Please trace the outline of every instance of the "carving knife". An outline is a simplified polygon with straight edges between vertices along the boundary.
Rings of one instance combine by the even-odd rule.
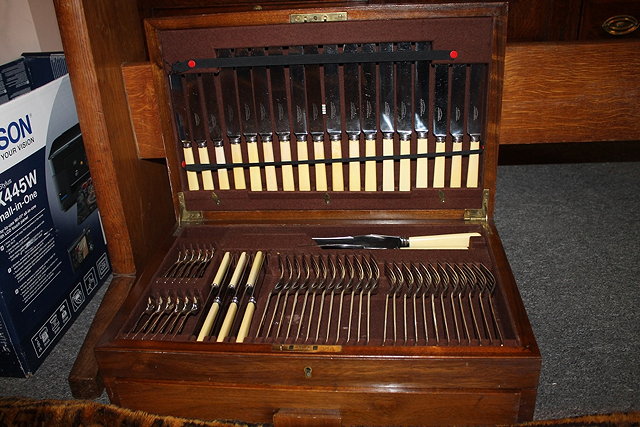
[[[270,103],[269,90],[267,78],[267,68],[261,66],[253,68],[253,77],[254,91],[256,106],[256,113],[258,125],[258,130],[262,143],[264,162],[274,162],[274,158],[272,138],[272,127],[270,109]],[[277,182],[275,166],[265,166],[265,178],[267,191],[277,191]],[[261,48],[256,48],[251,52],[255,56],[265,56],[265,51]]]
[[[240,123],[238,115],[238,105],[236,87],[235,74],[233,68],[223,68],[220,73],[221,77],[222,94],[225,107],[225,118],[227,129],[227,134],[230,144],[232,160],[233,163],[243,163],[243,159],[240,142],[241,142],[241,134]],[[234,189],[246,189],[246,185],[243,167],[233,167]],[[218,52],[218,57],[223,58],[227,58],[231,57],[231,53],[230,49],[220,49]]]
[[[275,129],[279,141],[280,155],[280,160],[284,162],[291,162],[291,152],[290,139],[291,131],[289,121],[289,113],[286,87],[284,69],[282,66],[272,66],[270,70]],[[294,191],[295,189],[292,165],[283,165],[281,169],[282,173],[282,185],[284,191]],[[282,48],[269,48],[269,55],[282,55]]]
[[[312,238],[314,242],[324,249],[468,249],[469,245],[469,241],[471,237],[480,236],[476,231],[469,233],[458,233],[407,237],[372,234],[340,237]]]
[[[303,65],[290,65],[291,94],[292,98],[293,132],[296,138],[297,157],[299,161],[309,161],[307,139],[308,131],[307,127],[308,123],[308,115],[305,97],[305,70]],[[298,164],[299,189],[302,191],[310,191],[310,187],[309,164]],[[298,55],[303,54],[303,48],[300,46],[294,46],[289,49],[289,55]]]
[[[337,63],[327,63],[324,66],[326,114],[326,126],[329,136],[331,144],[331,157],[333,161],[331,165],[332,177],[332,191],[344,191],[343,163],[340,161],[342,158],[342,134],[341,119],[340,96],[338,65]],[[324,50],[324,54],[337,55],[338,53],[337,45],[325,45]]]
[[[362,102],[361,129],[365,136],[365,157],[376,157],[377,113],[376,107],[377,103],[376,96],[376,64],[371,62],[362,64],[362,78],[361,82]],[[365,191],[377,191],[377,178],[376,161],[370,160],[365,162]],[[364,44],[361,49],[365,53],[373,53],[377,50],[375,44]]]
[[[415,88],[415,114],[414,118],[415,122],[415,129],[417,136],[417,154],[428,154],[428,142],[429,102],[429,72],[430,66],[428,61],[416,61]],[[428,188],[428,158],[425,157],[416,159],[416,188]],[[430,49],[430,43],[426,42],[418,42],[416,45],[416,51],[424,51]]]
[[[315,160],[325,160],[324,136],[323,105],[321,89],[321,79],[320,66],[315,64],[305,65],[305,82],[308,106],[307,113],[309,128],[313,143],[314,155]],[[315,174],[315,186],[317,191],[327,191],[326,164],[317,162],[314,166]],[[304,46],[304,53],[313,55],[318,53],[318,47],[313,45]]]
[[[222,289],[223,281],[229,267],[231,258],[230,252],[226,252],[221,261],[215,276],[211,284],[211,294],[215,293],[215,297],[205,319],[197,338],[197,341],[203,341],[206,336],[210,335],[212,329],[218,313],[220,306],[222,303]]]
[[[236,71],[238,86],[238,92],[240,104],[240,115],[243,132],[247,146],[248,160],[249,164],[256,164],[260,161],[259,157],[257,139],[257,125],[252,82],[251,71],[250,67],[239,67]],[[249,166],[250,189],[253,191],[262,191],[262,182],[260,170],[258,166]],[[248,49],[239,49],[236,53],[236,57],[248,57],[249,53]]]
[[[462,145],[464,133],[464,110],[466,82],[466,65],[458,64],[452,66],[451,91],[450,124],[450,132],[452,136],[453,144],[452,149],[454,152],[462,150]],[[450,188],[461,188],[462,164],[462,155],[453,155],[451,162]]]
[[[360,122],[360,75],[357,63],[349,63],[343,65],[344,77],[345,105],[345,126],[349,144],[349,157],[354,158],[360,157],[360,135],[361,131]],[[361,167],[360,162],[352,161],[348,164],[349,178],[349,191],[361,191]],[[343,50],[345,54],[356,54],[358,49],[356,44],[346,44]]]
[[[397,63],[397,100],[396,117],[397,129],[400,139],[400,155],[409,155],[410,153],[412,127],[412,83],[411,62],[405,61]],[[401,159],[399,163],[399,180],[398,189],[401,191],[410,191],[410,180],[411,172],[409,159]],[[398,51],[407,51],[412,50],[411,43],[406,42],[402,42],[397,45]]]
[[[467,123],[468,131],[471,140],[470,145],[470,150],[477,150],[480,148],[485,110],[486,76],[486,64],[472,64],[470,71],[470,97]],[[467,179],[466,183],[467,187],[474,188],[478,187],[479,171],[479,154],[473,154],[469,156]]]
[[[380,107],[379,111],[380,117],[380,129],[383,136],[383,156],[391,156],[394,154],[393,145],[393,136],[395,129],[394,123],[395,105],[395,98],[394,89],[395,83],[394,66],[394,62],[383,62],[379,64],[380,80]],[[387,160],[383,160],[382,183],[382,187],[383,191],[394,191],[395,187],[394,160],[391,159]],[[380,48],[381,52],[393,52],[393,43],[381,43]]]
[[[448,98],[448,81],[449,67],[445,64],[438,64],[434,66],[435,70],[435,78],[433,124],[433,132],[436,138],[436,153],[442,153],[446,151],[447,120]],[[433,186],[436,188],[443,188],[445,177],[445,156],[439,156],[435,158],[434,167],[434,179]]]
[[[215,84],[215,74],[203,74],[202,79],[203,87],[205,95],[205,104],[207,111],[207,120],[209,133],[209,137],[214,146],[216,160],[216,164],[226,164],[222,133],[219,118],[220,117],[217,96],[217,90]],[[219,188],[227,191],[230,187],[227,169],[219,168],[217,173]]]
[[[227,287],[227,292],[234,294],[230,302],[221,327],[217,337],[217,342],[223,342],[226,338],[231,330],[234,318],[239,304],[239,300],[238,296],[240,288],[240,282],[247,263],[248,257],[246,252],[242,252],[239,258]]]
[[[190,165],[194,164],[194,158],[190,136],[190,132],[188,128],[187,118],[188,114],[183,85],[181,76],[177,74],[170,74],[170,87],[172,104],[174,115],[175,123],[179,141],[183,149],[185,164]],[[193,171],[186,171],[187,179],[188,189],[194,191],[199,190],[199,185],[197,173]]]
[[[244,340],[248,334],[251,322],[257,303],[257,299],[255,295],[256,291],[256,283],[258,279],[260,271],[262,267],[264,259],[264,255],[262,251],[258,251],[255,255],[246,283],[245,290],[249,295],[249,299],[247,303],[243,317],[236,340],[236,342],[244,342]]]

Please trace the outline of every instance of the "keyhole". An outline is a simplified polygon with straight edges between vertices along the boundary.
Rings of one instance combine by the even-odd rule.
[[[306,367],[305,366],[304,371],[305,378],[311,378],[312,374],[312,368],[310,367]]]

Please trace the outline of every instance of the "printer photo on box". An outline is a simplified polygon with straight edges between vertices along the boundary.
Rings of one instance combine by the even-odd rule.
[[[110,276],[111,270],[93,187],[86,160],[74,102],[68,75],[64,76],[0,106],[0,376],[29,376],[34,372],[98,289]]]

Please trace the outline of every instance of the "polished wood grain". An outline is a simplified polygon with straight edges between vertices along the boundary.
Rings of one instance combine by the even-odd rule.
[[[158,100],[153,83],[152,69],[149,62],[134,64],[124,64],[122,69],[129,112],[135,138],[138,157],[142,159],[162,158],[166,156],[162,137],[160,121],[157,105]]]
[[[630,41],[625,42],[543,43],[512,44],[507,47],[500,140],[501,144],[521,144],[525,143],[640,140],[640,74],[638,70],[640,66],[640,41]]]
[[[482,425],[511,424],[516,422],[521,393],[514,390],[495,391],[479,390],[472,391],[423,389],[413,390],[396,390],[392,393],[382,393],[376,389],[322,389],[279,387],[242,387],[214,383],[207,385],[188,383],[153,383],[142,381],[116,380],[110,384],[116,392],[109,396],[116,402],[120,400],[129,402],[132,408],[164,414],[172,414],[187,417],[210,419],[237,419],[240,413],[242,421],[277,424],[279,417],[273,415],[283,408],[289,409],[292,417],[298,407],[303,415],[309,406],[339,413],[343,425],[365,425],[378,426],[401,425]],[[162,396],[163,405],[158,405],[158,396]]]
[[[140,21],[135,3],[126,0],[110,1],[57,0],[55,4],[77,109],[90,168],[98,197],[98,203],[108,241],[108,249],[115,274],[131,274],[142,266],[160,235],[170,232],[175,223],[168,186],[164,163],[139,160],[131,127],[120,65],[125,62],[146,61],[146,54]]]

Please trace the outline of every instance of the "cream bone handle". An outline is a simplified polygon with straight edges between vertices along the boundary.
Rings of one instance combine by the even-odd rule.
[[[182,141],[183,151],[186,166],[187,165],[194,165],[195,161],[191,141]],[[188,186],[189,190],[194,191],[199,190],[199,184],[197,174],[195,171],[186,171]]]
[[[228,286],[228,291],[234,292],[234,295],[227,311],[217,338],[217,342],[222,342],[228,336],[238,307],[238,299],[237,295],[238,287],[238,283],[244,271],[247,260],[247,252],[242,252],[239,258],[231,279]]]
[[[406,159],[400,159],[399,184],[399,191],[410,191],[410,180],[411,172],[410,165],[410,161],[407,157]],[[410,146],[411,142],[409,138],[402,135],[400,142],[400,155],[410,155]]]
[[[316,191],[327,191],[328,189],[327,183],[326,166],[324,162],[319,162],[314,165],[315,172],[316,186]],[[314,135],[314,140],[313,144],[314,150],[314,159],[319,160],[324,160],[325,156],[324,149],[325,151],[324,142],[324,138],[322,134],[318,136]]]
[[[470,154],[468,161],[468,165],[466,185],[469,188],[478,188],[479,170],[479,154]],[[475,137],[473,135],[470,144],[470,150],[480,150],[480,141]]]
[[[219,295],[217,295],[208,312],[197,338],[197,341],[203,341],[205,337],[209,335],[215,321],[220,305],[220,300]],[[216,274],[212,282],[212,291],[216,289],[220,292],[220,288],[224,277],[230,264],[231,254],[227,251],[224,255]]]
[[[349,191],[361,191],[361,176],[360,163],[352,160],[349,164]],[[352,158],[356,158],[360,157],[360,141],[358,137],[350,137],[349,142],[349,156]]]
[[[247,144],[248,160],[250,164],[256,164],[260,161],[259,157],[259,153],[257,140],[257,136],[251,136],[247,138]],[[262,182],[260,168],[257,166],[249,166],[250,187],[251,191],[263,191]]]
[[[298,171],[299,191],[311,191],[310,183],[310,179],[309,164],[297,164]],[[299,161],[309,161],[307,142],[306,134],[297,134],[296,137],[296,141],[297,157]]]
[[[435,235],[419,236],[415,236],[407,238],[409,246],[400,248],[403,249],[468,249],[471,237],[477,237],[481,236],[480,233],[474,232],[468,233],[458,233]]]
[[[275,166],[265,166],[265,175],[266,187],[267,191],[277,191],[278,187]],[[265,162],[274,162],[273,144],[271,135],[261,135],[262,145],[263,149],[263,153]]]
[[[230,138],[230,142],[232,161],[234,163],[243,163],[243,159],[240,141],[240,138]],[[233,167],[234,187],[236,189],[246,189],[246,183],[244,173],[244,169],[241,167]]]
[[[283,165],[281,169],[282,170],[283,190],[286,191],[294,191],[295,189],[294,178],[293,173],[293,169],[292,165],[288,164],[289,165]],[[290,140],[288,135],[279,135],[280,154],[282,162],[291,162],[291,145]]]
[[[230,188],[229,178],[228,174],[228,170],[224,168],[218,168],[217,173],[219,186],[221,190],[229,190]],[[226,159],[222,140],[214,141],[216,164],[221,165],[226,164]]]
[[[382,183],[382,187],[383,191],[394,191],[395,187],[394,166],[394,159],[383,160]],[[392,134],[385,134],[383,140],[383,156],[393,156],[393,141]]]
[[[339,133],[337,136],[331,135],[331,156],[334,161],[332,163],[332,191],[344,191],[344,187],[343,164],[338,160],[342,158],[342,144]]]
[[[377,191],[377,180],[376,161],[370,160],[365,162],[365,191]],[[365,153],[366,157],[376,157],[376,143],[375,134],[367,134],[365,144]]]
[[[462,155],[454,155],[451,159],[451,165],[450,188],[461,188],[462,168]],[[457,152],[462,151],[462,135],[454,135],[453,145],[452,148],[453,152]]]
[[[210,162],[206,141],[202,141],[198,143],[198,151],[199,159],[201,164],[209,164]],[[215,190],[212,172],[209,170],[205,170],[202,172],[203,188],[205,190]]]
[[[445,180],[445,156],[436,156],[434,163],[434,169],[433,188],[443,188]],[[446,143],[444,138],[437,137],[439,138],[436,141],[436,153],[444,153],[446,150]]]
[[[252,318],[255,311],[257,301],[254,296],[257,279],[263,264],[264,259],[264,255],[262,251],[258,251],[255,255],[246,285],[247,289],[251,289],[251,293],[240,327],[236,341],[240,343],[244,341],[248,333]]]
[[[416,188],[428,188],[428,157],[419,157],[416,161]],[[419,135],[417,141],[417,154],[428,154],[428,139],[422,135]]]

